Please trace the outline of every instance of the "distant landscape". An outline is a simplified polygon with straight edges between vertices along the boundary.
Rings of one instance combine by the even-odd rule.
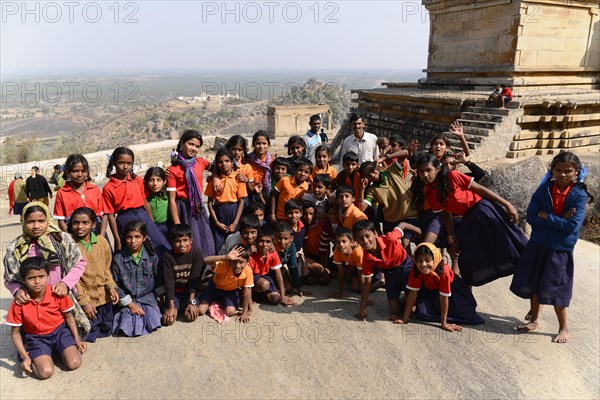
[[[352,89],[365,89],[377,87],[383,82],[396,81],[414,82],[423,75],[420,70],[314,71],[220,72],[157,74],[62,74],[22,77],[3,77],[0,93],[2,100],[0,112],[2,150],[0,160],[1,165],[44,159],[64,157],[73,152],[85,153],[113,148],[120,145],[144,143],[176,138],[182,129],[195,128],[206,134],[247,134],[266,127],[266,109],[269,104],[321,103],[331,105],[335,127],[339,125],[349,110]]]

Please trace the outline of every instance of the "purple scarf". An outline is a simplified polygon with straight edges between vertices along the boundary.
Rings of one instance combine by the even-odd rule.
[[[201,214],[202,210],[202,195],[194,169],[197,161],[195,157],[187,159],[183,157],[181,153],[178,153],[177,158],[178,163],[185,171],[185,175],[187,187],[188,200],[190,201],[191,212],[193,216],[197,216]]]
[[[271,188],[271,170],[270,166],[272,161],[271,155],[268,151],[267,154],[266,161],[264,162],[260,160],[256,154],[253,152],[248,155],[248,162],[256,166],[264,169],[265,171],[263,179],[263,191],[266,191],[266,195],[268,196],[270,192]]]

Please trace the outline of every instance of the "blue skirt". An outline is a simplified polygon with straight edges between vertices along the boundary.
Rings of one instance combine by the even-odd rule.
[[[193,239],[192,246],[201,250],[204,257],[214,255],[216,254],[213,236],[211,230],[206,212],[203,205],[199,215],[195,216],[191,215],[191,208],[188,200],[177,198],[176,203],[180,222],[188,225],[192,228]]]
[[[156,250],[159,260],[162,260],[163,255],[172,248],[170,244],[161,232],[143,207],[134,209],[130,209],[118,212],[117,218],[116,220],[119,233],[121,236],[125,225],[131,221],[140,221],[146,224],[148,235],[151,240],[152,244]]]
[[[112,331],[114,319],[113,306],[111,302],[105,304],[96,308],[97,314],[96,318],[94,320],[90,320],[91,328],[90,333],[87,335],[85,340],[92,343],[101,338],[109,337],[112,335]]]
[[[447,322],[451,323],[469,325],[476,325],[483,324],[484,321],[476,312],[477,303],[472,293],[464,282],[460,277],[455,275],[453,282],[451,284],[451,291],[452,295],[449,298],[449,305],[447,318]],[[441,322],[440,297],[439,290],[430,290],[422,286],[419,291],[416,306],[415,316],[422,321],[433,322]]]
[[[168,227],[166,222],[162,223],[156,223],[157,226],[159,230],[168,241],[169,238],[169,227]]]
[[[516,267],[510,289],[513,293],[522,298],[530,299],[533,294],[538,294],[538,303],[562,307],[568,307],[572,298],[574,270],[573,252],[556,250],[541,244],[530,241]]]
[[[228,226],[234,222],[237,213],[238,207],[238,203],[221,203],[213,202],[213,209],[218,221]],[[224,245],[227,238],[232,233],[227,233],[216,227],[215,222],[211,219],[210,224],[212,229],[214,244],[215,249],[220,249]],[[239,231],[238,227],[236,227],[236,231]]]
[[[142,336],[150,333],[157,329],[161,326],[161,314],[158,306],[154,305],[141,304],[136,302],[136,304],[142,308],[144,312],[143,316],[132,315],[128,307],[123,307],[114,315],[113,330],[113,334],[117,334],[121,333],[129,337]]]
[[[459,228],[456,233],[458,244],[460,249],[459,264],[462,278],[467,285],[479,286],[514,273],[515,267],[524,251],[528,241],[527,237],[517,225],[510,221],[503,207],[486,199],[482,199],[468,210],[463,217]]]

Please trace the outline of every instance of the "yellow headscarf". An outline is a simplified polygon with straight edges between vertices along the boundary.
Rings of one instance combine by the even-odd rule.
[[[35,206],[40,207],[46,215],[48,223],[48,227],[45,233],[40,237],[36,239],[37,243],[41,248],[43,257],[49,262],[52,263],[58,262],[57,251],[51,239],[49,238],[48,234],[55,232],[61,232],[48,207],[43,202],[30,202],[23,209],[22,216],[26,215],[28,209]],[[34,239],[28,233],[25,228],[25,222],[23,217],[22,220],[23,228],[22,226],[23,234],[18,239],[15,248],[14,253],[17,259],[21,262],[28,258],[28,254],[31,243]]]
[[[423,246],[428,248],[430,250],[433,255],[434,268],[431,270],[430,274],[431,274],[435,276],[439,279],[440,278],[435,271],[435,270],[442,260],[442,255],[438,248],[433,244],[428,242],[424,242],[420,244],[415,248],[415,252],[416,254],[418,248]]]

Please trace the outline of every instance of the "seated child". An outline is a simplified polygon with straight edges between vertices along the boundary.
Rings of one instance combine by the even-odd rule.
[[[364,278],[361,273],[363,253],[362,249],[354,239],[351,231],[341,226],[334,234],[335,240],[335,248],[333,256],[333,262],[337,267],[338,291],[330,294],[330,297],[339,298],[343,297],[346,278],[346,273],[350,273],[351,279],[351,291],[360,293],[361,284]]]
[[[401,311],[399,298],[400,294],[405,288],[406,281],[413,264],[401,242],[403,232],[399,227],[386,234],[378,236],[375,226],[370,220],[360,220],[354,224],[352,231],[355,239],[363,249],[362,274],[364,279],[361,289],[361,300],[359,313],[354,316],[364,321],[368,313],[366,308],[371,287],[371,279],[373,275],[373,268],[377,267],[382,271],[385,278],[385,288],[388,301],[391,320],[397,320]]]
[[[27,294],[31,300],[21,305],[13,301],[8,312],[6,324],[11,326],[11,338],[22,360],[21,367],[24,372],[33,374],[40,379],[47,379],[51,377],[54,371],[53,354],[60,354],[63,363],[67,369],[72,370],[76,369],[81,365],[82,359],[81,354],[87,350],[87,344],[81,341],[72,312],[74,305],[68,296],[60,297],[54,293],[48,284],[49,268],[48,262],[43,257],[31,257],[21,262],[19,271]],[[24,341],[20,333],[21,326],[25,332]]]
[[[237,245],[226,255],[209,256],[204,259],[204,263],[210,265],[214,274],[200,300],[199,313],[205,315],[212,303],[217,302],[228,317],[236,315],[241,302],[242,310],[237,319],[244,323],[249,322],[249,318],[251,314],[251,291],[254,286],[253,274],[252,269],[248,264],[250,257],[250,250],[248,246],[241,245]]]
[[[462,331],[462,327],[456,324],[478,325],[485,322],[476,312],[477,305],[472,293],[459,276],[454,274],[451,267],[444,263],[441,252],[432,243],[421,243],[415,248],[414,259],[415,265],[411,270],[406,287],[409,289],[403,318],[393,322],[403,324],[408,323],[412,308],[416,305],[415,315],[421,320],[431,322],[441,322],[441,328],[449,332]]]
[[[253,215],[245,215],[240,218],[240,231],[229,236],[218,254],[222,255],[226,255],[237,245],[244,245],[255,249],[255,243],[261,223],[257,217]],[[260,204],[255,202],[251,204]]]
[[[203,260],[202,251],[197,247],[192,247],[193,236],[191,227],[185,223],[172,226],[169,232],[169,239],[173,249],[165,253],[162,264],[166,297],[165,309],[162,319],[166,327],[174,324],[179,312],[183,312],[187,321],[195,321],[199,314],[198,303],[198,295],[200,287],[200,279],[202,272]]]
[[[77,298],[90,322],[91,330],[85,338],[86,342],[95,342],[98,338],[111,337],[114,317],[113,310],[113,305],[117,303],[119,299],[115,283],[110,271],[112,256],[110,245],[104,237],[94,233],[96,226],[97,216],[91,208],[82,207],[74,210],[69,219],[68,228],[76,242],[87,263],[84,272],[76,286],[77,290]]]
[[[309,201],[315,204],[316,208],[316,218],[321,219],[325,219],[325,206],[329,199],[328,193],[330,190],[332,182],[330,176],[326,174],[320,174],[313,177],[313,182],[311,188],[311,192],[305,193],[302,197],[302,201]]]
[[[254,293],[265,293],[267,299],[271,304],[276,305],[280,303],[287,306],[296,304],[294,299],[286,296],[285,287],[281,272],[281,262],[277,254],[274,250],[275,232],[268,226],[263,226],[259,232],[257,242],[257,252],[251,253],[250,262],[254,276]],[[275,282],[271,275],[275,275]]]
[[[286,202],[293,199],[300,200],[303,194],[307,192],[308,188],[308,181],[312,168],[312,164],[308,159],[302,158],[296,161],[294,176],[287,176],[282,178],[276,185],[272,194],[270,209],[271,213],[271,221],[274,225],[276,219],[286,219],[285,206]]]
[[[117,285],[120,309],[116,312],[113,325],[113,334],[122,333],[127,336],[139,336],[148,334],[160,327],[161,323],[161,316],[156,297],[164,295],[165,290],[162,284],[163,274],[158,272],[159,261],[152,245],[148,239],[146,225],[139,221],[130,221],[125,226],[123,232],[123,239],[126,246],[118,253],[114,255],[111,270],[112,274]]]
[[[343,185],[336,188],[336,199],[339,209],[339,217],[342,225],[347,229],[352,230],[355,223],[360,220],[366,220],[367,216],[354,204],[355,198],[354,190],[349,186]]]
[[[275,229],[276,233],[275,240],[275,246],[282,265],[282,274],[286,291],[287,292],[292,292],[292,289],[296,291],[301,298],[303,294],[301,288],[300,272],[298,267],[296,246],[293,240],[294,236],[294,231],[291,225],[285,221],[278,221]]]
[[[331,272],[328,266],[329,254],[330,250],[329,245],[331,238],[330,234],[324,228],[325,220],[317,219],[316,214],[316,207],[314,203],[305,200],[302,204],[303,211],[301,220],[304,226],[303,251],[307,268],[310,276],[309,280],[325,285],[329,283],[331,276]]]

